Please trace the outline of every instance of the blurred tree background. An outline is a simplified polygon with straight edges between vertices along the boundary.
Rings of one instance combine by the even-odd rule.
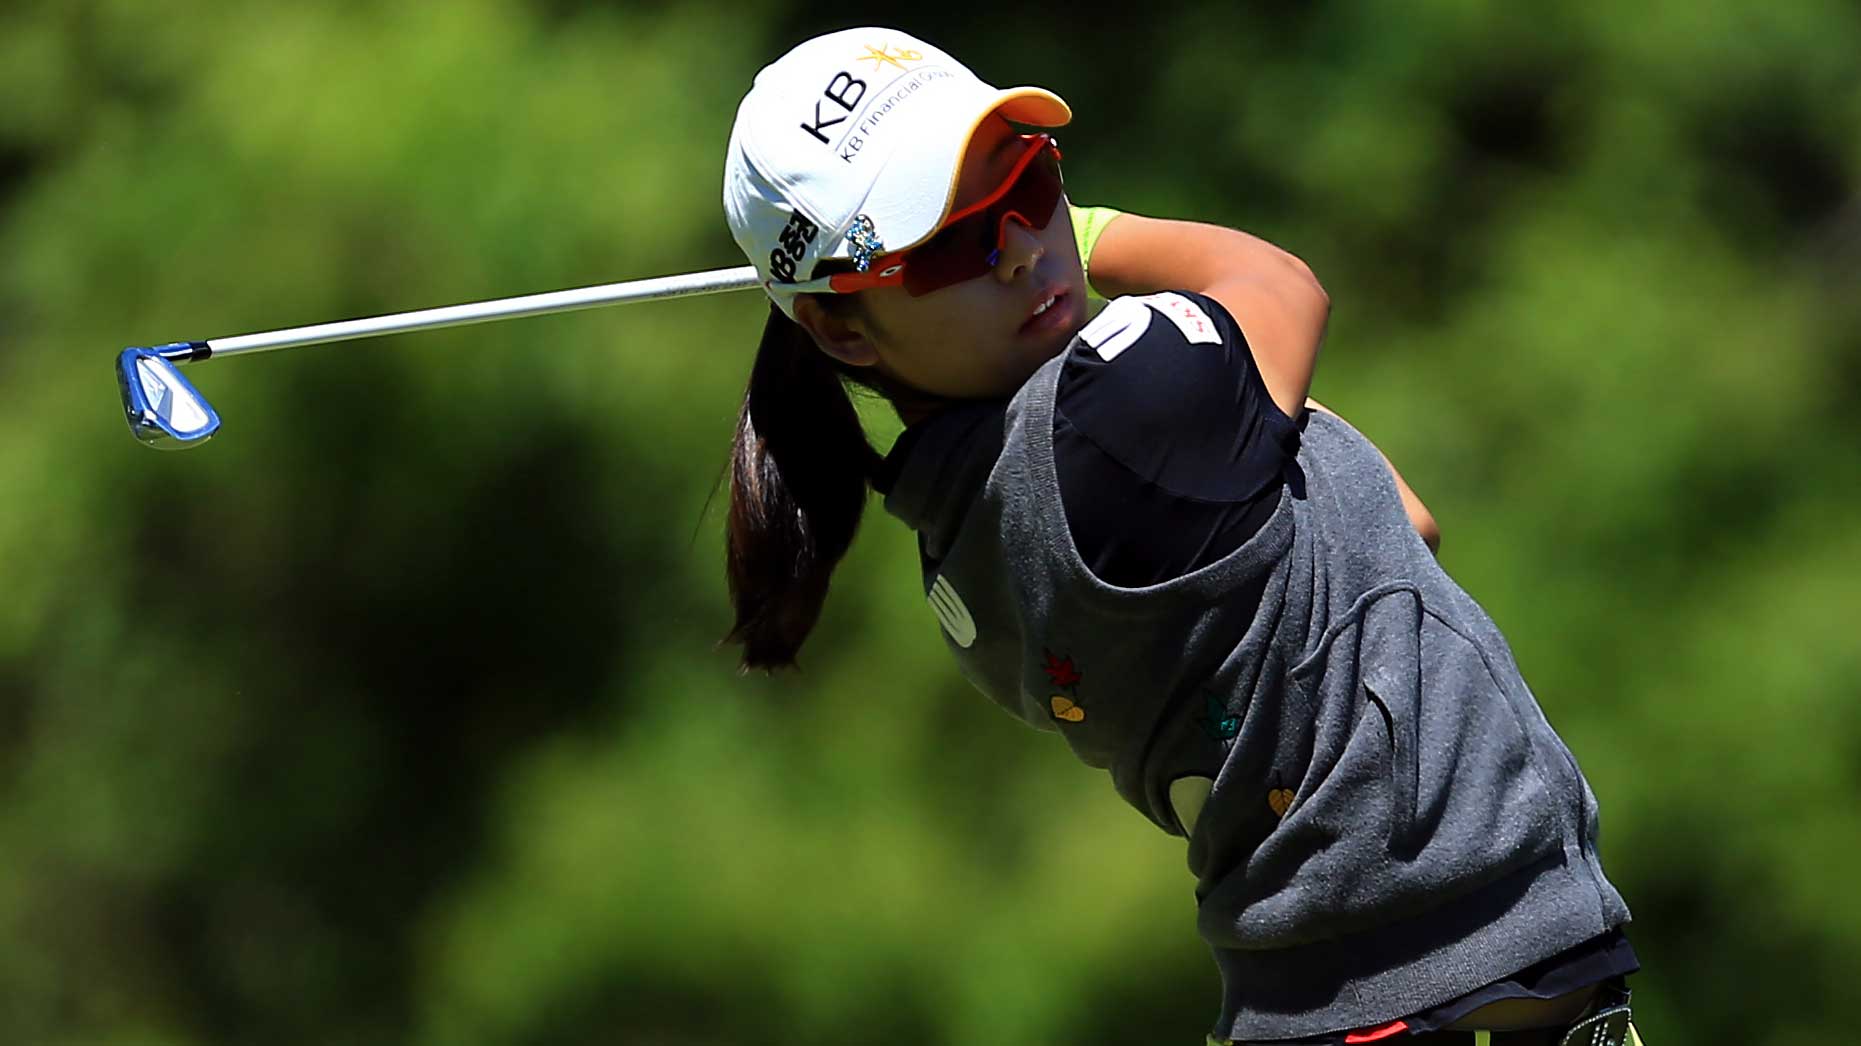
[[[813,32],[893,17],[997,82],[1050,85],[1078,112],[1064,139],[1074,200],[1247,227],[1306,257],[1333,294],[1334,322],[1315,391],[1381,442],[1442,521],[1447,566],[1493,613],[1604,802],[1604,859],[1635,910],[1641,1019],[1652,1046],[1842,1041],[1861,960],[1861,643],[1861,12],[1845,0],[1513,4],[1468,0],[1168,5],[1119,24],[973,2],[828,19],[793,6],[482,1],[390,5],[11,0],[0,17],[0,623],[0,1042],[41,1044],[555,1043],[1096,1044],[1199,1043],[1216,1005],[1181,846],[1120,805],[1103,779],[971,693],[950,666],[918,587],[912,535],[875,510],[794,677],[741,679],[714,641],[727,625],[715,486],[765,306],[752,294],[588,312],[215,364],[191,374],[227,419],[212,445],[181,456],[147,452],[124,433],[109,369],[115,349],[740,263],[720,213],[720,160],[736,105],[757,68]]]

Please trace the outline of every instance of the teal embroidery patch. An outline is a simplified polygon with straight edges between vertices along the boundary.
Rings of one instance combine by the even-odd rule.
[[[1197,722],[1212,739],[1218,742],[1232,741],[1238,734],[1241,723],[1240,716],[1231,714],[1215,692],[1204,692],[1205,708],[1203,714],[1197,717]]]

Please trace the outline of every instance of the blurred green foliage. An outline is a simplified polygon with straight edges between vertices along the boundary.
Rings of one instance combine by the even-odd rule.
[[[912,536],[875,512],[795,677],[741,679],[713,642],[726,626],[715,485],[764,305],[753,295],[628,307],[215,364],[192,375],[227,419],[214,443],[187,455],[151,454],[124,435],[107,366],[117,348],[740,263],[718,207],[722,144],[753,71],[802,37],[847,23],[768,4],[599,6],[483,0],[397,5],[18,0],[0,13],[0,663],[0,1040],[11,1043],[1196,1043],[1213,1015],[1216,979],[1193,930],[1181,842],[1155,832],[1056,745],[994,711],[955,676],[918,592]],[[1443,523],[1446,564],[1491,609],[1604,802],[1606,864],[1635,909],[1642,1023],[1652,1045],[1842,1042],[1861,957],[1861,807],[1861,12],[1842,0],[1509,4],[1486,0],[1170,5],[1117,25],[967,2],[893,15],[998,83],[1039,82],[1068,97],[1079,117],[1064,135],[1074,199],[1256,230],[1308,259],[1333,294],[1334,323],[1315,392],[1379,440]]]

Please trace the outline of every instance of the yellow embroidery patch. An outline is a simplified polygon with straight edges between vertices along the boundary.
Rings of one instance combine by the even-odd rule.
[[[1282,818],[1293,803],[1295,792],[1290,789],[1281,787],[1270,790],[1267,795],[1267,803],[1276,815]]]
[[[1064,721],[1076,723],[1082,721],[1087,717],[1084,709],[1069,698],[1062,695],[1051,695],[1050,702],[1053,716]]]

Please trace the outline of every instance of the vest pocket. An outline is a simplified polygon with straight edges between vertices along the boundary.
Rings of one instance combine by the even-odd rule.
[[[1388,839],[1389,850],[1393,853],[1407,853],[1419,848],[1414,842],[1419,786],[1419,761],[1416,749],[1418,742],[1413,716],[1406,709],[1401,717],[1386,699],[1377,692],[1377,687],[1367,679],[1362,683],[1367,705],[1380,713],[1387,743],[1388,776],[1390,785]]]
[[[1219,946],[1251,950],[1288,947],[1338,938],[1438,912],[1517,875],[1519,885],[1562,858],[1580,801],[1559,767],[1549,764],[1554,743],[1495,633],[1465,630],[1424,605],[1422,594],[1407,584],[1395,584],[1366,594],[1338,620],[1310,656],[1288,671],[1286,701],[1305,717],[1291,717],[1282,747],[1304,757],[1296,801],[1237,871],[1205,898],[1204,936]]]
[[[1385,742],[1389,856],[1436,889],[1453,881],[1470,887],[1524,866],[1561,849],[1563,823],[1580,816],[1578,796],[1563,796],[1551,785],[1564,777],[1546,772],[1528,724],[1539,719],[1523,682],[1512,674],[1510,658],[1491,657],[1460,629],[1425,606],[1417,592],[1404,590],[1381,595],[1362,615],[1357,668],[1366,709],[1359,728],[1377,729],[1369,709],[1375,708]]]

